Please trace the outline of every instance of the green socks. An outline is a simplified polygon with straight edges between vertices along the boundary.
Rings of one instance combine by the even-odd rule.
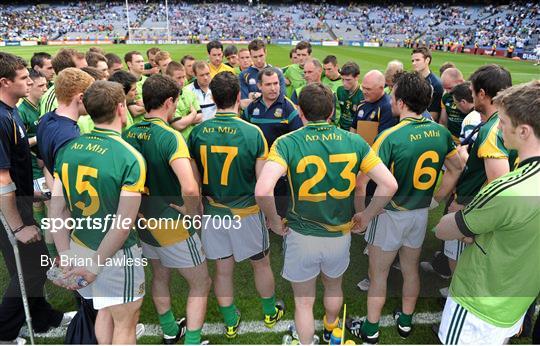
[[[185,336],[184,344],[195,345],[200,344],[201,342],[201,334],[202,328],[195,330],[187,330]]]
[[[273,297],[265,298],[260,298],[262,302],[263,312],[266,315],[274,316],[276,312],[276,302],[275,295],[271,296]]]
[[[236,313],[237,309],[234,303],[229,306],[219,306],[219,310],[223,317],[225,325],[228,326],[232,326],[236,325],[238,317]]]
[[[367,318],[366,318],[363,324],[361,329],[362,333],[368,336],[371,336],[378,332],[379,328],[379,322],[373,323],[369,322]]]
[[[179,333],[179,328],[177,324],[176,323],[175,318],[172,312],[172,310],[170,310],[165,313],[161,315],[159,315],[159,322],[162,330],[165,335],[170,336],[175,336]]]
[[[402,312],[401,313],[398,318],[398,323],[403,326],[411,326],[412,324],[412,314],[408,315]]]

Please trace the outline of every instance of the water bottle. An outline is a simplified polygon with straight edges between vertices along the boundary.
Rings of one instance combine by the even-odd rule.
[[[342,336],[342,332],[341,328],[337,327],[333,329],[330,339],[330,345],[340,345],[341,343]]]
[[[67,279],[63,271],[59,267],[53,266],[47,271],[46,275],[49,280],[54,281],[60,282],[61,285],[66,286],[77,286],[81,288],[87,286],[88,282],[81,276],[74,277],[72,276]]]

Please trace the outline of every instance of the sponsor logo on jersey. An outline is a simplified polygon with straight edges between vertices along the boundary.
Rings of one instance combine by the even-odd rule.
[[[278,118],[281,118],[283,115],[283,110],[281,108],[277,108],[275,111],[274,116]]]
[[[249,79],[249,84],[252,85],[256,85],[257,83],[255,79],[254,78],[250,78],[252,79]]]
[[[255,116],[260,115],[260,111],[259,108],[255,108],[253,111],[253,115]]]

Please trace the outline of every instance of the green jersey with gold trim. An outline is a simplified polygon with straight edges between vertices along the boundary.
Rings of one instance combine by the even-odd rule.
[[[146,173],[146,164],[141,154],[121,138],[119,133],[111,130],[107,130],[96,127],[92,132],[76,138],[64,145],[57,154],[55,164],[55,177],[61,180],[65,199],[72,216],[81,226],[74,229],[70,236],[76,243],[96,251],[110,228],[117,212],[121,190],[143,193],[144,189]],[[136,243],[137,237],[135,232],[131,232],[122,247],[127,249]]]
[[[351,220],[355,212],[354,203],[354,193],[357,175],[361,171],[366,173],[381,162],[365,141],[358,135],[338,128],[334,125],[322,122],[311,122],[302,128],[278,138],[273,144],[268,160],[276,162],[284,166],[287,170],[291,200],[287,214],[288,225],[296,231],[302,234],[323,237],[338,237],[350,231],[352,225]]]
[[[140,239],[153,246],[168,246],[189,238],[190,232],[183,227],[182,216],[177,210],[172,208],[170,204],[181,206],[185,203],[181,194],[181,186],[175,173],[170,165],[175,159],[190,159],[190,155],[186,144],[181,134],[172,128],[164,120],[157,118],[146,118],[140,122],[132,126],[123,133],[124,139],[142,154],[147,164],[146,189],[147,194],[143,198],[140,210],[146,220],[150,218],[165,220],[170,219],[171,221],[163,222],[155,227],[150,223],[146,224],[146,229],[139,229]]]
[[[355,90],[351,92],[347,90],[341,85],[337,90],[336,97],[337,95],[338,106],[340,110],[340,117],[336,119],[338,126],[344,130],[349,131],[352,126],[353,121],[355,121],[357,117],[357,113],[360,106],[364,99],[364,96],[359,85]]]
[[[378,136],[373,145],[373,149],[393,174],[397,181],[399,187],[391,201],[385,208],[389,210],[411,210],[429,207],[433,194],[438,176],[446,158],[453,156],[457,153],[451,134],[445,127],[421,116],[419,119],[410,117],[402,119],[398,124],[382,132]]]
[[[456,188],[456,199],[457,203],[464,205],[468,204],[480,190],[487,180],[484,163],[484,159],[490,158],[497,159],[509,159],[509,152],[505,147],[502,138],[498,129],[499,118],[497,113],[494,113],[485,123],[478,132],[476,140],[470,145],[469,152],[469,156],[464,169],[458,181]]]
[[[254,214],[259,211],[254,195],[256,180],[255,166],[257,160],[265,160],[268,154],[267,143],[262,132],[259,127],[239,118],[237,114],[217,112],[215,118],[205,121],[193,129],[188,140],[188,146],[201,175],[203,202],[206,214],[213,215],[238,215],[242,217]]]

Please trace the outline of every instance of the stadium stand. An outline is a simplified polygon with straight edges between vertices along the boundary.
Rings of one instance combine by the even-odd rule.
[[[226,39],[248,40],[259,37],[276,40],[285,39],[318,41],[323,40],[358,40],[402,45],[407,40],[436,44],[440,42],[470,46],[476,44],[487,47],[496,44],[498,48],[505,48],[511,45],[518,49],[535,47],[538,43],[540,34],[540,5],[534,2],[497,5],[456,7],[445,4],[390,5],[385,7],[373,5],[356,5],[342,6],[326,4],[297,3],[291,4],[262,4],[247,6],[243,3],[228,3],[216,2],[194,3],[169,1],[169,19],[172,38],[185,40]],[[119,1],[103,2],[96,1],[43,5],[0,5],[0,40],[25,40],[30,39],[49,40],[87,38],[98,39],[124,37],[128,34],[124,2]],[[165,38],[166,31],[152,29],[158,27],[165,28],[166,16],[164,3],[130,2],[130,27],[137,29],[132,31],[132,39],[146,39]],[[232,21],[239,25],[230,25]]]

